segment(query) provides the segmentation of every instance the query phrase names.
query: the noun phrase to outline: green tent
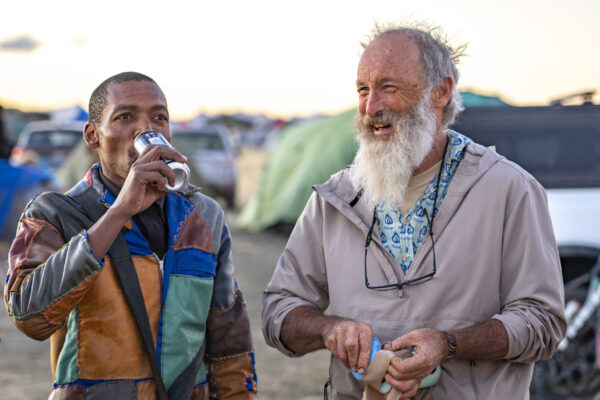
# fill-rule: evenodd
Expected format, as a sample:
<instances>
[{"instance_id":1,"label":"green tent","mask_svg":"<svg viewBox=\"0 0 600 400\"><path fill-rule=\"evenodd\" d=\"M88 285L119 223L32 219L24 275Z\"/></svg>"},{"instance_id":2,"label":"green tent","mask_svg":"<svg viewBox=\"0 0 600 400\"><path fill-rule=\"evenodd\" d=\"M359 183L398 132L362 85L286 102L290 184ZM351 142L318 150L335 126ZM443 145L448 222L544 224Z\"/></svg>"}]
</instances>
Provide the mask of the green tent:
<instances>
[{"instance_id":1,"label":"green tent","mask_svg":"<svg viewBox=\"0 0 600 400\"><path fill-rule=\"evenodd\" d=\"M279 140L270 155L264 170L259 188L247 203L237 221L244 227L251 230L259 230L280 223L295 223L306 203L312 191L312 185L323 183L334 173L352 162L356 149L354 137L354 116L357 110L351 109L335 116L319 118L285 127L280 133Z\"/></svg>"},{"instance_id":2,"label":"green tent","mask_svg":"<svg viewBox=\"0 0 600 400\"><path fill-rule=\"evenodd\" d=\"M479 94L469 91L462 91L461 95L464 107L496 106L506 106L509 105L499 98L494 96L488 96Z\"/></svg>"},{"instance_id":3,"label":"green tent","mask_svg":"<svg viewBox=\"0 0 600 400\"><path fill-rule=\"evenodd\" d=\"M239 216L238 223L249 230L259 230L281 223L294 224L301 213L312 191L312 186L325 182L330 176L353 162L357 147L354 137L354 117L357 109L351 109L337 115L304 122L284 128L281 132L278 142L270 154L258 189L250 199ZM497 97L483 96L470 92L462 92L463 104L467 107L507 105Z\"/></svg>"}]
</instances>

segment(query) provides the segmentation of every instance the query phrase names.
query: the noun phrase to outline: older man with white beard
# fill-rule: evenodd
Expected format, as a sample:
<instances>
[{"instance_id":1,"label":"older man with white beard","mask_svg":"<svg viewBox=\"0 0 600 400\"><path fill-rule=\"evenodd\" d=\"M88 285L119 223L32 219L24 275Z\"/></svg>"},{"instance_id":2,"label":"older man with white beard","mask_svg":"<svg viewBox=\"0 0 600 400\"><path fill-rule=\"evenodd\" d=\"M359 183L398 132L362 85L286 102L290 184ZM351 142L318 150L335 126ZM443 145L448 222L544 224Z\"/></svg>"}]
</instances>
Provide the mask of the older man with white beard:
<instances>
[{"instance_id":1,"label":"older man with white beard","mask_svg":"<svg viewBox=\"0 0 600 400\"><path fill-rule=\"evenodd\" d=\"M356 122L359 149L353 164L317 187L298 221L263 297L263 332L267 342L289 356L297 356L326 347L332 354L330 372L333 399L361 399L365 386L350 373L368 371L372 337L377 337L390 350L410 349L415 354L409 358L392 357L384 378L395 390L396 398L437 399L527 399L534 361L549 358L566 331L561 270L543 188L520 167L458 133L447 129L462 108L456 85L458 77L456 62L461 51L453 48L435 31L400 26L377 32L362 54L356 75L359 104ZM436 385L420 390L421 381L440 365L442 373Z\"/></svg>"}]
</instances>

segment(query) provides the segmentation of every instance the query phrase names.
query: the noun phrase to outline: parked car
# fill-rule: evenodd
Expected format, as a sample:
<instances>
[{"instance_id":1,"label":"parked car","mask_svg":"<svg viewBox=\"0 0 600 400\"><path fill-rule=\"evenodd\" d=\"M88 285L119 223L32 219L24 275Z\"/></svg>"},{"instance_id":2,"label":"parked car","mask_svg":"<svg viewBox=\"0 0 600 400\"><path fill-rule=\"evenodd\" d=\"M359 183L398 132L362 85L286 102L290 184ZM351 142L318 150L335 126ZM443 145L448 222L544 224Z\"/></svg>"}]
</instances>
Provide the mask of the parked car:
<instances>
[{"instance_id":1,"label":"parked car","mask_svg":"<svg viewBox=\"0 0 600 400\"><path fill-rule=\"evenodd\" d=\"M61 121L45 120L30 122L25 126L17 141L16 146L13 148L11 158L18 160L23 157L28 153L32 151L42 158L52 169L57 170L65 160L70 152L82 141L84 121Z\"/></svg>"},{"instance_id":2,"label":"parked car","mask_svg":"<svg viewBox=\"0 0 600 400\"><path fill-rule=\"evenodd\" d=\"M588 289L593 290L600 264L600 106L588 104L580 106L521 107L488 107L467 109L460 117L454 128L484 145L495 145L498 153L516 162L534 176L546 189L548 204L559 252L564 280L567 315L575 316L579 307L585 302L593 305ZM600 392L600 365L597 358L600 350L600 328L597 324L598 318L584 318L576 317L586 323L579 323L569 318L569 328L577 332L555 352L551 360L536 363L531 389L531 399L555 400L569 398L586 399L597 399ZM591 306L591 315L597 316L596 307ZM593 274L591 269L596 264Z\"/></svg>"},{"instance_id":3,"label":"parked car","mask_svg":"<svg viewBox=\"0 0 600 400\"><path fill-rule=\"evenodd\" d=\"M198 182L194 182L193 171L191 182L200 186L205 193L213 197L221 197L225 200L227 207L231 208L235 207L236 180L237 176L234 161L234 153L227 136L215 128L205 128L189 130L174 130L171 144L188 157L190 166L198 172Z\"/></svg>"},{"instance_id":4,"label":"parked car","mask_svg":"<svg viewBox=\"0 0 600 400\"><path fill-rule=\"evenodd\" d=\"M546 189L549 208L562 264L563 278L567 282L589 271L600 255L600 105L564 106L556 105L545 107L490 107L468 108L460 116L453 128L486 146L495 146L497 152L520 165L537 179Z\"/></svg>"}]
</instances>

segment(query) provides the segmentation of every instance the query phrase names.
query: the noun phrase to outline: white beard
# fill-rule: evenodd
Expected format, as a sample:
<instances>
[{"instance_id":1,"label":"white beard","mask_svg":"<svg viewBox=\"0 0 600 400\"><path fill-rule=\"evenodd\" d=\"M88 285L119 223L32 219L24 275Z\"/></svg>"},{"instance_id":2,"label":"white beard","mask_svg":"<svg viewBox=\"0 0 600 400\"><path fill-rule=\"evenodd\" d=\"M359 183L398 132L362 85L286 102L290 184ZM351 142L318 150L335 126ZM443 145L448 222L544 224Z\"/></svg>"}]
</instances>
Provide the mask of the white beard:
<instances>
[{"instance_id":1,"label":"white beard","mask_svg":"<svg viewBox=\"0 0 600 400\"><path fill-rule=\"evenodd\" d=\"M414 171L422 162L432 149L436 132L436 118L429 102L429 94L426 90L421 98L413 108L402 115L392 112L384 112L379 116L373 117L357 114L355 121L359 146L351 171L350 178L356 190L364 189L362 197L369 208L373 208L381 201L385 207L399 209L403 203L408 183ZM377 124L391 124L394 131L389 139L383 139L373 134L373 127Z\"/></svg>"}]
</instances>

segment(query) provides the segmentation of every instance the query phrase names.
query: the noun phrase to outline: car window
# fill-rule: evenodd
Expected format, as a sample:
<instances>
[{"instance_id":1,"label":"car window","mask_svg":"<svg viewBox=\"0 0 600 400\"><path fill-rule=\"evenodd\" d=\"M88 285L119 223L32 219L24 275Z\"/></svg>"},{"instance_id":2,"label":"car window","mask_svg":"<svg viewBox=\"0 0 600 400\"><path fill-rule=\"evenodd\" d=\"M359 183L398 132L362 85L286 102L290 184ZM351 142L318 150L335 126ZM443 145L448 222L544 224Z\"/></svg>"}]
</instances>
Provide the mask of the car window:
<instances>
[{"instance_id":1,"label":"car window","mask_svg":"<svg viewBox=\"0 0 600 400\"><path fill-rule=\"evenodd\" d=\"M501 141L496 141L496 150L501 154L520 165L538 179L542 185L548 188L571 187L587 187L600 186L600 135L590 134L583 132L572 132L568 134L557 132L550 132L543 135L524 134L518 135L510 135Z\"/></svg>"},{"instance_id":2,"label":"car window","mask_svg":"<svg viewBox=\"0 0 600 400\"><path fill-rule=\"evenodd\" d=\"M600 110L599 106L574 106L572 107L533 107L529 108L495 107L466 109L460 116L453 128L485 146L495 146L498 153L517 163L530 173L546 188L571 188L600 187Z\"/></svg>"},{"instance_id":3,"label":"car window","mask_svg":"<svg viewBox=\"0 0 600 400\"><path fill-rule=\"evenodd\" d=\"M176 136L177 147L190 151L201 150L225 150L225 145L221 137L217 134L181 134Z\"/></svg>"},{"instance_id":4,"label":"car window","mask_svg":"<svg viewBox=\"0 0 600 400\"><path fill-rule=\"evenodd\" d=\"M82 138L82 132L65 130L50 130L48 131L35 131L31 133L26 147L74 147Z\"/></svg>"}]
</instances>

